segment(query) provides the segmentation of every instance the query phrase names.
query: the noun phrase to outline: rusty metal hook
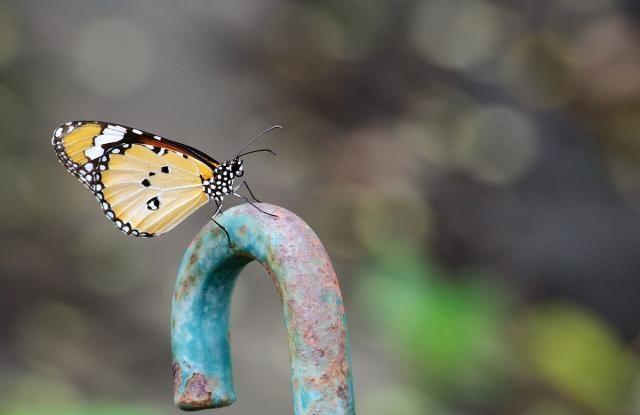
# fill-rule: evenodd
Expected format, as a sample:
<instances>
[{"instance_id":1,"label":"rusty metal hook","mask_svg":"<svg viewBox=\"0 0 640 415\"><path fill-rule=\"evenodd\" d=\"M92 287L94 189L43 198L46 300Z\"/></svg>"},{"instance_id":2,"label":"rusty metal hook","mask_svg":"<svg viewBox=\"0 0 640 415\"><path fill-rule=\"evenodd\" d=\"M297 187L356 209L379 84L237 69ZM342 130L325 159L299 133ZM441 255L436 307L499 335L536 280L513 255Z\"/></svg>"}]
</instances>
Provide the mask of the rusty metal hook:
<instances>
[{"instance_id":1,"label":"rusty metal hook","mask_svg":"<svg viewBox=\"0 0 640 415\"><path fill-rule=\"evenodd\" d=\"M179 271L173 298L172 319L172 338L175 404L181 409L192 410L228 406L237 399L233 387L229 339L229 305L235 281L241 270L251 261L256 260L264 266L276 286L283 304L284 321L289 342L294 415L355 415L348 334L344 309L336 274L323 246L311 228L294 214L280 207L260 203L262 210L275 214L277 218L260 213L252 206L242 205L231 208L217 218L229 233L232 243L230 248L223 232L213 223L207 224L194 240L186 252Z\"/></svg>"}]
</instances>

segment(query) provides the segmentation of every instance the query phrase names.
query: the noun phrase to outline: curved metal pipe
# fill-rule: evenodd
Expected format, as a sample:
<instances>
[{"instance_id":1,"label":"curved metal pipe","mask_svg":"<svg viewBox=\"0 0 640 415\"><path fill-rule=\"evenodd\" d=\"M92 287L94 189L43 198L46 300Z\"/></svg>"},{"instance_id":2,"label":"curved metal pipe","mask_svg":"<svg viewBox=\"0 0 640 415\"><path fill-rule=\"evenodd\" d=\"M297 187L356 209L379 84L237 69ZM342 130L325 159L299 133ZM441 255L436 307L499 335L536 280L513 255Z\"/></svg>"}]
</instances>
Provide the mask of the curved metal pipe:
<instances>
[{"instance_id":1,"label":"curved metal pipe","mask_svg":"<svg viewBox=\"0 0 640 415\"><path fill-rule=\"evenodd\" d=\"M224 232L212 222L206 225L194 240L186 252L179 271L173 298L172 321L172 338L175 404L181 409L192 410L228 406L237 398L233 387L229 339L229 307L235 280L246 264L256 259L265 267L276 287L283 304L284 320L289 346L294 415L324 414L355 415L348 334L344 309L336 274L324 248L316 235L308 225L294 214L280 207L260 203L260 208L279 217L274 218L259 212L249 204L231 208L216 218L229 232L232 244L229 248Z\"/></svg>"}]
</instances>

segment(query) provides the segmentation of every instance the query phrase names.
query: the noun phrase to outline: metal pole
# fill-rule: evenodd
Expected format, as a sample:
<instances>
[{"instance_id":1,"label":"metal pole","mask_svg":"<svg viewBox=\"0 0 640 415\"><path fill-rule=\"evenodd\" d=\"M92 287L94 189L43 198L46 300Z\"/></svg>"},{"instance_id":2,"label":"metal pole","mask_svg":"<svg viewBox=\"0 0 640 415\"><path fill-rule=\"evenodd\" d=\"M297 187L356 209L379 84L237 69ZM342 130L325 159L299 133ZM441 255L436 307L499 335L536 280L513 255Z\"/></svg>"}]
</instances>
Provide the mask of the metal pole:
<instances>
[{"instance_id":1,"label":"metal pole","mask_svg":"<svg viewBox=\"0 0 640 415\"><path fill-rule=\"evenodd\" d=\"M254 260L262 264L273 281L282 300L285 325L289 346L294 415L355 415L348 334L344 308L336 274L323 246L311 228L294 214L280 207L259 203L260 208L279 217L274 218L260 212L251 205L243 205L231 208L216 218L228 231L232 242L231 248L223 231L213 223L206 225L186 251L178 275L173 299L172 322L172 336L174 383L174 398L178 408L190 410L229 406L236 398L233 386L229 339L229 307L235 280L245 265Z\"/></svg>"}]
</instances>

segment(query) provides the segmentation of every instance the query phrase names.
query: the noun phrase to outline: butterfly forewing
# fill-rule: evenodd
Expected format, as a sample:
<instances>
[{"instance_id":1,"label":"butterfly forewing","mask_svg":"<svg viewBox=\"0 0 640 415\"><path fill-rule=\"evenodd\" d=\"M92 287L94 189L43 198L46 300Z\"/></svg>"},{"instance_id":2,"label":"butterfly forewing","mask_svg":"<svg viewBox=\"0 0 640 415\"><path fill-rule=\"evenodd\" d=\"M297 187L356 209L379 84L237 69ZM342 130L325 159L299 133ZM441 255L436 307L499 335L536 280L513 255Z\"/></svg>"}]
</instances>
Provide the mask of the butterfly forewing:
<instances>
[{"instance_id":1,"label":"butterfly forewing","mask_svg":"<svg viewBox=\"0 0 640 415\"><path fill-rule=\"evenodd\" d=\"M132 128L100 122L89 121L68 123L55 130L52 142L59 158L66 168L94 193L107 217L115 223L123 232L137 236L153 236L167 232L208 201L208 197L204 191L203 182L212 178L214 169L219 163L202 153L187 146Z\"/></svg>"},{"instance_id":2,"label":"butterfly forewing","mask_svg":"<svg viewBox=\"0 0 640 415\"><path fill-rule=\"evenodd\" d=\"M96 138L102 134L106 127L97 123L89 123L73 122L61 126L55 130L52 142L54 148L59 159L68 171L75 175L84 185L90 188L89 174L95 166L86 153L90 148L94 147L94 142ZM124 138L122 134L119 138ZM90 151L88 155L93 155Z\"/></svg>"}]
</instances>

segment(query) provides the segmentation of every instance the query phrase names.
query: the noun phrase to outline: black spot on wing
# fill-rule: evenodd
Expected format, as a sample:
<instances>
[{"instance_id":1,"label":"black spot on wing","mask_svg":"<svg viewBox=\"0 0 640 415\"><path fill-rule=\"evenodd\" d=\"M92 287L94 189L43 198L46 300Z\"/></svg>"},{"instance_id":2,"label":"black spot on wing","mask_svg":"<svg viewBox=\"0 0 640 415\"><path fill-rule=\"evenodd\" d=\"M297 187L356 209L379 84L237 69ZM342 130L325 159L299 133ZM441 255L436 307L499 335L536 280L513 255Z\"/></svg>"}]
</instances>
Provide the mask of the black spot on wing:
<instances>
[{"instance_id":1,"label":"black spot on wing","mask_svg":"<svg viewBox=\"0 0 640 415\"><path fill-rule=\"evenodd\" d=\"M148 209L151 210L155 210L159 209L160 205L160 202L157 196L156 197L149 199L146 204Z\"/></svg>"},{"instance_id":2,"label":"black spot on wing","mask_svg":"<svg viewBox=\"0 0 640 415\"><path fill-rule=\"evenodd\" d=\"M162 173L168 174L169 172L169 167L167 166L163 166L161 169Z\"/></svg>"},{"instance_id":3,"label":"black spot on wing","mask_svg":"<svg viewBox=\"0 0 640 415\"><path fill-rule=\"evenodd\" d=\"M151 184L149 180L148 179L144 179L141 183L144 187L149 187Z\"/></svg>"}]
</instances>

